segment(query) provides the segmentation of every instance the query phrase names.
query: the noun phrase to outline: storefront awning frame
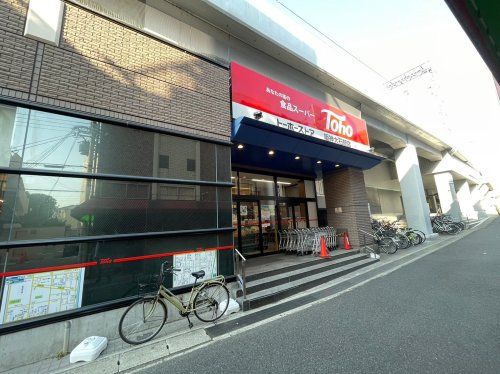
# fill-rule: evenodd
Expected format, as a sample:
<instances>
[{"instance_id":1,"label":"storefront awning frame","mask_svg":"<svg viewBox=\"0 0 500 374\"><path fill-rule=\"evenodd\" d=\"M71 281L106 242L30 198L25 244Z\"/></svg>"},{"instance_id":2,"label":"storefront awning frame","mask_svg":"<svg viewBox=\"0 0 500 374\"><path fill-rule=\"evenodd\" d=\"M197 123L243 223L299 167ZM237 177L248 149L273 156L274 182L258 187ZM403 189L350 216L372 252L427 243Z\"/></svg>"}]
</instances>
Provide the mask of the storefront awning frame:
<instances>
[{"instance_id":1,"label":"storefront awning frame","mask_svg":"<svg viewBox=\"0 0 500 374\"><path fill-rule=\"evenodd\" d=\"M233 142L276 151L276 155L273 159L279 159L283 168L291 167L291 171L295 171L294 157L299 156L304 160L309 160L309 165L302 164L303 172L313 175L317 174L317 168L320 166L322 171L334 170L336 164L345 167L353 167L361 169L369 169L381 162L384 158L374 154L350 148L278 127L247 117L240 117L233 120L231 138ZM272 164L272 160L265 155L260 156L246 152L238 152L232 160L238 164L247 163L241 160L248 161L249 165L264 168L270 168L268 164ZM283 165L284 159L277 154L287 154L290 161L290 165ZM316 161L321 161L320 165Z\"/></svg>"}]
</instances>

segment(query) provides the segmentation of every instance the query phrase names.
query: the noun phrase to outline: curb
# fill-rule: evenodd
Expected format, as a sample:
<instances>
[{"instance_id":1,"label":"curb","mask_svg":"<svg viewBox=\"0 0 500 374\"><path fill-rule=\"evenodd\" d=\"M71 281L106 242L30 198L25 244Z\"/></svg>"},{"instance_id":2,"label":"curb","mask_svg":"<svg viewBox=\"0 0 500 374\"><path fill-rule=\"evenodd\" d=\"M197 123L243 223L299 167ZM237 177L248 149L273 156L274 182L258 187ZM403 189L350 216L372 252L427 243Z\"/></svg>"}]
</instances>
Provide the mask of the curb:
<instances>
[{"instance_id":1,"label":"curb","mask_svg":"<svg viewBox=\"0 0 500 374\"><path fill-rule=\"evenodd\" d=\"M213 334L206 331L224 324L240 325L238 321L264 310L298 299L298 295L296 298L288 298L280 303L274 304L261 309L257 309L245 315L237 314L226 319L218 325L207 326L161 338L137 347L133 346L123 351L117 352L88 363L82 363L54 371L54 374L71 373L101 373L132 372L139 369L148 367L199 348L213 341L248 330L253 325L243 323L233 331L222 334ZM320 290L316 288L307 292L316 293L324 292L347 284L346 288L322 298L316 298L315 301L301 307L291 308L285 312L278 315L270 316L258 322L263 323L279 318L286 314L292 313L326 301L365 284L374 279L385 275L417 260L442 248L446 247L483 228L488 227L497 217L489 217L466 231L454 236L450 236L448 240L444 240L434 243L402 256L386 262L379 262L377 266L360 273L333 286L329 285ZM376 273L365 280L360 279L364 275L369 275L369 273ZM390 268L384 271L385 266ZM394 264L399 261L402 264Z\"/></svg>"}]
</instances>

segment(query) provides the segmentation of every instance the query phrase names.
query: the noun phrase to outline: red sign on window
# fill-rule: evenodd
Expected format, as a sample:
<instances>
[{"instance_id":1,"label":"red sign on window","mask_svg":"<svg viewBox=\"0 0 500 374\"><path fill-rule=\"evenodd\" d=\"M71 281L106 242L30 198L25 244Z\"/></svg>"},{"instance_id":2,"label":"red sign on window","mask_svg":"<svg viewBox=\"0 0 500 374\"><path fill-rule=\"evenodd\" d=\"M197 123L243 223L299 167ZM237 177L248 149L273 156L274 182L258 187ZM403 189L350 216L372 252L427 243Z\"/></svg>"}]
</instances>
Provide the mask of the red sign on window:
<instances>
[{"instance_id":1,"label":"red sign on window","mask_svg":"<svg viewBox=\"0 0 500 374\"><path fill-rule=\"evenodd\" d=\"M363 151L368 151L369 146L366 122L361 119L338 108L329 105L287 86L262 75L232 61L231 66L232 92L232 100L233 118L244 117L257 118L261 121L283 128Z\"/></svg>"}]
</instances>

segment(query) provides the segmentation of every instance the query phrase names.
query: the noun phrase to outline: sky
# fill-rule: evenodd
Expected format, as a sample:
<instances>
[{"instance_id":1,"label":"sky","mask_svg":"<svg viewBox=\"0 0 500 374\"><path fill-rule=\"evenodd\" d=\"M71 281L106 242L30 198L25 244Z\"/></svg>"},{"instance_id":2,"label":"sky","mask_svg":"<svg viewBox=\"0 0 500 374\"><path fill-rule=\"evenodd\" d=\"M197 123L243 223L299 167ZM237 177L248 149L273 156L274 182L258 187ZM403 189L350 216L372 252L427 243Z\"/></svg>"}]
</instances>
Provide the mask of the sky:
<instances>
[{"instance_id":1,"label":"sky","mask_svg":"<svg viewBox=\"0 0 500 374\"><path fill-rule=\"evenodd\" d=\"M418 1L386 0L377 1L369 0L269 0L283 5L311 24L387 79L391 79L426 61L433 68L432 76L424 77L414 81L406 87L413 105L418 110L440 111L439 116L446 131L443 140L456 147L469 158L471 162L500 188L500 149L498 140L500 136L500 103L491 73L443 0L422 0ZM416 124L433 133L424 123Z\"/></svg>"}]
</instances>

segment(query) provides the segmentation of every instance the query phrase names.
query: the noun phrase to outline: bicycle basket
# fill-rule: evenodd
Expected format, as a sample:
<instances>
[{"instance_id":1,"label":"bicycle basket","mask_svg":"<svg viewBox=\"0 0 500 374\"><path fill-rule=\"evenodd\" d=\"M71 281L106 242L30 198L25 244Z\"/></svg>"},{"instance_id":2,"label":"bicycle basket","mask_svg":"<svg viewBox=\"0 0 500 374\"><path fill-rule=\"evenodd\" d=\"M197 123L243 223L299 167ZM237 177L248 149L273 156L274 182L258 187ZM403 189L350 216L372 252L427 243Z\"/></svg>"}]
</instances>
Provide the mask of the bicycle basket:
<instances>
[{"instance_id":1,"label":"bicycle basket","mask_svg":"<svg viewBox=\"0 0 500 374\"><path fill-rule=\"evenodd\" d=\"M141 296L157 292L159 288L159 275L157 274L150 274L146 275L138 276L137 283L137 291L139 296Z\"/></svg>"}]
</instances>

